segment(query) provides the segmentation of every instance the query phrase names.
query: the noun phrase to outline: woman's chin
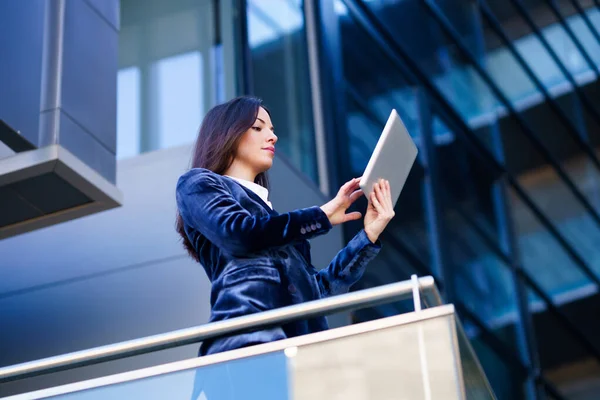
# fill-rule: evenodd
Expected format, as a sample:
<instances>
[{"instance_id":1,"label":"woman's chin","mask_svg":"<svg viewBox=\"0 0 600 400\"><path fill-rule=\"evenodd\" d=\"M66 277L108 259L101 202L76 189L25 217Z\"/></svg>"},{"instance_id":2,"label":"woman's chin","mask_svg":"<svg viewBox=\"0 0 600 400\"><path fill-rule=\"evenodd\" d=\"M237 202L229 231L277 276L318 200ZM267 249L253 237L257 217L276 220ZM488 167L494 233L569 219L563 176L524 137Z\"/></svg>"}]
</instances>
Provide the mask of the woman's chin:
<instances>
[{"instance_id":1,"label":"woman's chin","mask_svg":"<svg viewBox=\"0 0 600 400\"><path fill-rule=\"evenodd\" d=\"M260 172L265 172L271 168L273 164L273 160L269 160L265 162L264 162L260 169L262 171Z\"/></svg>"}]
</instances>

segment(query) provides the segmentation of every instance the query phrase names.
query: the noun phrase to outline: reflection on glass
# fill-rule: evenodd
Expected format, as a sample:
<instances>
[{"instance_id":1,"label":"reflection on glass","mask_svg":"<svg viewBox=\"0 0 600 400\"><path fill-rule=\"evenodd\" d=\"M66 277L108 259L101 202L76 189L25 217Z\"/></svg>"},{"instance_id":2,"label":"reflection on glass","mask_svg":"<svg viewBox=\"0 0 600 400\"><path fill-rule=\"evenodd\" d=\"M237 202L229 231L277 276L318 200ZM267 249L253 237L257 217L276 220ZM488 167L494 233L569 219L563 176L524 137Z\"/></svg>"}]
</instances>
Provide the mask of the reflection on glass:
<instances>
[{"instance_id":1,"label":"reflection on glass","mask_svg":"<svg viewBox=\"0 0 600 400\"><path fill-rule=\"evenodd\" d=\"M429 75L437 87L452 104L462 117L474 127L480 126L482 117L494 118L506 111L478 74L462 55L455 44L442 31L420 2L404 2L403 7L386 6L374 1L368 4L371 8L409 52L421 69ZM541 95L507 48L499 41L482 16L478 16L468 7L461 10L454 9L444 13L462 40L517 110L529 108L542 102ZM530 33L522 37L513 38L512 44L554 97L571 90L570 85L534 34ZM580 86L595 80L592 68L585 60L558 21L541 28L542 35L550 41L551 45ZM580 16L576 14L568 18L567 22L597 66L600 66L600 45L594 38ZM408 31L416 25L427 26L431 33L428 37L417 40ZM594 26L600 26L600 11L591 7L585 12ZM482 21L484 30L484 42L479 43L476 19ZM346 15L347 11L342 3L335 7L341 15ZM519 15L508 2L502 6L512 11L511 15ZM390 91L398 88L390 84ZM438 2L441 8L445 2Z\"/></svg>"},{"instance_id":2,"label":"reflection on glass","mask_svg":"<svg viewBox=\"0 0 600 400\"><path fill-rule=\"evenodd\" d=\"M138 154L140 150L140 76L139 69L135 67L130 67L118 71L117 92L117 158L126 158L134 156Z\"/></svg>"},{"instance_id":3,"label":"reflection on glass","mask_svg":"<svg viewBox=\"0 0 600 400\"><path fill-rule=\"evenodd\" d=\"M497 47L488 50L485 63L488 71L517 109L529 108L542 101L541 95L526 76L514 58L505 47ZM556 64L538 39L532 32L520 38L515 39L512 43L514 47L554 97L571 90L570 85ZM559 58L580 85L587 83L593 78L590 65L586 64L581 54L560 24L556 22L541 29L542 34L549 43ZM595 60L596 64L600 65L600 47L584 25L580 15L574 15L567 19L568 24L572 26L575 34L585 47L589 49ZM587 13L592 20L600 20L598 11L589 9ZM486 41L496 42L498 38L487 36ZM512 8L508 2L505 7Z\"/></svg>"},{"instance_id":4,"label":"reflection on glass","mask_svg":"<svg viewBox=\"0 0 600 400\"><path fill-rule=\"evenodd\" d=\"M260 0L249 0L247 4L248 26L248 35L251 52L252 89L254 94L263 99L271 114L279 140L277 146L290 162L317 183L318 181L314 131L313 123L311 93L308 64L308 52L302 7L299 1L285 0L280 1Z\"/></svg>"},{"instance_id":5,"label":"reflection on glass","mask_svg":"<svg viewBox=\"0 0 600 400\"><path fill-rule=\"evenodd\" d=\"M514 364L514 358L510 358L508 354L501 353L491 348L482 337L482 335L472 335L469 333L467 337L481 364L497 399L502 400L520 400L529 399L525 395L525 388L523 384L526 377L523 370ZM468 320L464 319L465 332L469 332L468 326L469 326ZM465 346L465 342L461 340L458 345L461 349ZM476 379L472 386L478 388ZM466 378L468 382L472 378ZM473 365L470 361L468 364Z\"/></svg>"},{"instance_id":6,"label":"reflection on glass","mask_svg":"<svg viewBox=\"0 0 600 400\"><path fill-rule=\"evenodd\" d=\"M597 391L587 389L578 393L577 388L582 383L586 381L590 382L596 379L600 370L600 362L589 353L589 348L584 345L580 338L585 336L589 342L594 343L596 339L597 334L589 323L589 315L585 314L580 316L565 307L558 307L574 325L579 332L581 336L574 334L561 319L547 309L543 301L535 293L532 289L528 289L528 295L530 302L529 310L532 314L533 327L540 356L540 366L545 378L558 389L565 398L597 399Z\"/></svg>"},{"instance_id":7,"label":"reflection on glass","mask_svg":"<svg viewBox=\"0 0 600 400\"><path fill-rule=\"evenodd\" d=\"M513 217L522 262L524 267L531 275L539 286L556 301L563 301L574 300L578 295L580 288L587 286L590 282L553 236L541 224L528 207L524 205L516 195L511 191L511 198Z\"/></svg>"},{"instance_id":8,"label":"reflection on glass","mask_svg":"<svg viewBox=\"0 0 600 400\"><path fill-rule=\"evenodd\" d=\"M248 36L250 48L254 48L279 38L284 35L288 35L303 30L304 20L301 5L291 0L274 1L270 0L252 0L248 2Z\"/></svg>"},{"instance_id":9,"label":"reflection on glass","mask_svg":"<svg viewBox=\"0 0 600 400\"><path fill-rule=\"evenodd\" d=\"M529 195L538 205L572 247L593 270L600 276L600 251L597 244L600 239L600 228L567 187L550 168L540 168L521 175L519 179ZM595 184L598 174L596 170L590 170L584 157L577 157L562 163L565 169L574 180L574 183L592 203L599 204ZM536 219L522 209L522 205L518 203L519 207L515 207L514 211L519 231L527 235L529 239L522 245L531 245L534 241L541 247L545 241L547 246L555 245L556 241L548 236L550 236Z\"/></svg>"},{"instance_id":10,"label":"reflection on glass","mask_svg":"<svg viewBox=\"0 0 600 400\"><path fill-rule=\"evenodd\" d=\"M484 163L470 153L459 140L449 145L437 147L434 154L439 164L440 196L440 216L444 228L443 245L447 253L445 269L449 272L449 281L461 304L480 320L489 330L498 334L498 338L512 348L517 345L515 328L519 323L516 300L517 298L510 266L495 252L504 248L499 226L507 222L497 221L500 198L494 195L497 184Z\"/></svg>"},{"instance_id":11,"label":"reflection on glass","mask_svg":"<svg viewBox=\"0 0 600 400\"><path fill-rule=\"evenodd\" d=\"M119 65L118 108L119 112L118 137L118 153L120 157L130 157L140 153L175 146L191 144L196 137L201 120L210 107L224 100L224 83L227 79L235 80L235 76L225 76L224 57L223 46L233 45L229 42L217 43L215 2L178 0L154 1L120 0L121 28L119 34Z\"/></svg>"},{"instance_id":12,"label":"reflection on glass","mask_svg":"<svg viewBox=\"0 0 600 400\"><path fill-rule=\"evenodd\" d=\"M229 400L233 399L256 400L288 400L288 380L287 359L283 352L277 352L210 365L193 369L170 373L107 386L90 389L52 398L64 400L142 399L147 400Z\"/></svg>"},{"instance_id":13,"label":"reflection on glass","mask_svg":"<svg viewBox=\"0 0 600 400\"><path fill-rule=\"evenodd\" d=\"M456 328L460 361L462 368L462 376L464 384L466 399L481 400L490 399L494 400L495 398L486 376L473 349L460 324L457 319Z\"/></svg>"},{"instance_id":14,"label":"reflection on glass","mask_svg":"<svg viewBox=\"0 0 600 400\"><path fill-rule=\"evenodd\" d=\"M204 109L202 102L202 86L201 82L202 70L202 60L199 52L191 52L160 60L155 64L158 105L158 116L159 147L164 148L191 143L195 140L202 116L200 111Z\"/></svg>"}]
</instances>

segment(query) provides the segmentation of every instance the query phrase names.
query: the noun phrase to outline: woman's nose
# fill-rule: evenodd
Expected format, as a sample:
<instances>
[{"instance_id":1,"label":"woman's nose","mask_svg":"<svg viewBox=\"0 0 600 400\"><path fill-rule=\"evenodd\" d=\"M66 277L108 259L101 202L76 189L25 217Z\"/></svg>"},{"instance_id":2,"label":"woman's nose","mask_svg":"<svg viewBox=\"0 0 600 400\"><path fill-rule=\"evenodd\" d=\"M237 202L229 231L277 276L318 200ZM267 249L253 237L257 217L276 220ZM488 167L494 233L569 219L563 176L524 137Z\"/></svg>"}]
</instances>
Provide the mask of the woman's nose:
<instances>
[{"instance_id":1,"label":"woman's nose","mask_svg":"<svg viewBox=\"0 0 600 400\"><path fill-rule=\"evenodd\" d=\"M278 141L278 137L273 132L268 140L274 144Z\"/></svg>"}]
</instances>

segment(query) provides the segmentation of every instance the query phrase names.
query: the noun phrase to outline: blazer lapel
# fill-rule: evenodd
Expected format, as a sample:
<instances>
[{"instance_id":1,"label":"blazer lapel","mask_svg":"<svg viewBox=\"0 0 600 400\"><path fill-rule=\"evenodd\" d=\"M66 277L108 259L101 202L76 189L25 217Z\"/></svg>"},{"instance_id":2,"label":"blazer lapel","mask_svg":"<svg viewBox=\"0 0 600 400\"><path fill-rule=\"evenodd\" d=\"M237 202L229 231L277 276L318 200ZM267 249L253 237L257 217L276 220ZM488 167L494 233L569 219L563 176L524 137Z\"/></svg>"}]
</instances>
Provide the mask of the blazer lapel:
<instances>
[{"instance_id":1,"label":"blazer lapel","mask_svg":"<svg viewBox=\"0 0 600 400\"><path fill-rule=\"evenodd\" d=\"M246 192L254 201L258 203L271 215L278 215L278 214L275 210L270 208L256 193L242 185L238 183L239 186L243 188Z\"/></svg>"}]
</instances>

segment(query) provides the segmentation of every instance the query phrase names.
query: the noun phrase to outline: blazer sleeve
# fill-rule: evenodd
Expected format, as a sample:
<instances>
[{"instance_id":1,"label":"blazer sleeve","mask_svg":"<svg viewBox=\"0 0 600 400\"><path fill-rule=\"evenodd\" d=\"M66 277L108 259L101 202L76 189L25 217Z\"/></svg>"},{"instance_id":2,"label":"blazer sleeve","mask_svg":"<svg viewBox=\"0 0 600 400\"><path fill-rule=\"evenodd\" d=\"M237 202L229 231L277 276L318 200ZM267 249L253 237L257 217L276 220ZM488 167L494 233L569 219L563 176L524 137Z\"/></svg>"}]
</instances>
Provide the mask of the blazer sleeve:
<instances>
[{"instance_id":1,"label":"blazer sleeve","mask_svg":"<svg viewBox=\"0 0 600 400\"><path fill-rule=\"evenodd\" d=\"M322 297L325 297L347 293L352 285L358 281L362 276L368 263L376 257L381 248L381 243L379 240L375 243L371 242L363 229L339 252L331 262L328 267L318 272L316 276Z\"/></svg>"},{"instance_id":2,"label":"blazer sleeve","mask_svg":"<svg viewBox=\"0 0 600 400\"><path fill-rule=\"evenodd\" d=\"M210 172L202 169L191 169L179 179L176 192L177 204L181 216L185 223L200 232L209 240L222 249L232 254L245 254L273 247L282 246L323 234L329 231L332 226L326 214L318 206L297 210L283 214L258 217L243 208L221 181Z\"/></svg>"}]
</instances>

